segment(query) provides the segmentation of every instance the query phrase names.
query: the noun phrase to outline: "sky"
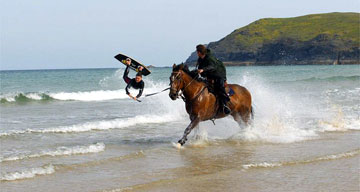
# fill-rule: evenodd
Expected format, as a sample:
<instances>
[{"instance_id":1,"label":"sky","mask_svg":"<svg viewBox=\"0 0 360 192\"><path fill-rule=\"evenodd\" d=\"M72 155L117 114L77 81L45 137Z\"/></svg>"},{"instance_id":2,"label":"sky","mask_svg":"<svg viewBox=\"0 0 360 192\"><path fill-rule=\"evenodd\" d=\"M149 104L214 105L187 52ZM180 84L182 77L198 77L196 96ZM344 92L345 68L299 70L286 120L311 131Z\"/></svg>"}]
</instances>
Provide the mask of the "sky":
<instances>
[{"instance_id":1,"label":"sky","mask_svg":"<svg viewBox=\"0 0 360 192\"><path fill-rule=\"evenodd\" d=\"M267 0L224 0L220 1L204 0L106 0L102 1L96 0L57 1L51 0L0 0L0 13L1 17L0 34L0 70L53 69L84 68L117 68L123 65L113 58L117 53L123 53L147 65L162 66L169 66L183 62L188 58L198 44L207 44L221 39L236 29L247 25L261 18L280 18L300 16L310 14L334 12L360 12L360 0Z\"/></svg>"}]
</instances>

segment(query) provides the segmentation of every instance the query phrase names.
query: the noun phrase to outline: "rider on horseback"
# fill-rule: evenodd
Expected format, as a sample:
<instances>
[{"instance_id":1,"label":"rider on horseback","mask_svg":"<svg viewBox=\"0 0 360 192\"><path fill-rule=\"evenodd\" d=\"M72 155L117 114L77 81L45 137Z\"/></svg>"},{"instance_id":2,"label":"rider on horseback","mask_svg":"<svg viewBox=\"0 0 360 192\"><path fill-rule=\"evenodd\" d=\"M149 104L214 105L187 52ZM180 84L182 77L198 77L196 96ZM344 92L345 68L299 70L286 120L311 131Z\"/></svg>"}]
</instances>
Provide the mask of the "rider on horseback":
<instances>
[{"instance_id":1,"label":"rider on horseback","mask_svg":"<svg viewBox=\"0 0 360 192\"><path fill-rule=\"evenodd\" d=\"M219 99L220 103L219 103L222 108L222 109L225 114L229 114L231 111L227 105L226 103L231 100L230 99L227 93L226 93L224 84L226 80L226 69L223 63L214 56L211 54L210 50L205 47L205 46L200 44L196 46L196 49L198 57L199 57L197 63L197 72L201 74L204 78L205 76L209 82L213 82L214 88L215 93L217 94L217 98Z\"/></svg>"}]
</instances>

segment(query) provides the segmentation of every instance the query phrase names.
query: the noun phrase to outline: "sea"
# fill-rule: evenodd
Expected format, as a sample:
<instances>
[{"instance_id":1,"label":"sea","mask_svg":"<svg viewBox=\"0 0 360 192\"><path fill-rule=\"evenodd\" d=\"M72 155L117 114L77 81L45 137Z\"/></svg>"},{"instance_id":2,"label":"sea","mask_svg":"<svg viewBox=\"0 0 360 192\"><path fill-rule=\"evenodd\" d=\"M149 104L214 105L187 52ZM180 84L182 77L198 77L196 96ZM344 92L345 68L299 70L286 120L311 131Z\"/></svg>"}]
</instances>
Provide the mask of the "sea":
<instances>
[{"instance_id":1,"label":"sea","mask_svg":"<svg viewBox=\"0 0 360 192\"><path fill-rule=\"evenodd\" d=\"M151 75L143 77L145 89L140 103L127 97L124 89L126 85L122 78L124 68L102 69L76 69L0 71L1 84L0 97L0 188L2 192L41 191L65 192L171 191L342 191L360 191L360 65L308 65L296 66L256 66L226 67L228 83L235 83L245 87L251 92L254 111L254 118L248 127L236 123L231 116L213 122L209 121L201 122L199 127L192 131L186 144L180 148L175 147L190 121L182 99L170 100L168 91L147 97L144 95L158 92L168 87L172 68L151 68ZM130 77L135 76L135 71L130 71ZM133 95L137 95L137 90L131 90Z\"/></svg>"}]
</instances>

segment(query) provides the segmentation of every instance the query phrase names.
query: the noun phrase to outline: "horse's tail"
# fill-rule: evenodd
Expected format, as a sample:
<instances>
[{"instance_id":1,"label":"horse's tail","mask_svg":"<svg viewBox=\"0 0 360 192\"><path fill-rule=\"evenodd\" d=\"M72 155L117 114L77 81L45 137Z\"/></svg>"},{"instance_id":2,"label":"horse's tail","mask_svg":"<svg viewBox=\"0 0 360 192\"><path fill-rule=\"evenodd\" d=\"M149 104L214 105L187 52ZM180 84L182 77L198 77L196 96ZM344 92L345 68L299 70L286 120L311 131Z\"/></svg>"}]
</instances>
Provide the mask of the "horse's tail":
<instances>
[{"instance_id":1,"label":"horse's tail","mask_svg":"<svg viewBox=\"0 0 360 192\"><path fill-rule=\"evenodd\" d=\"M252 105L251 108L251 112L250 110L251 114L251 118L253 121L254 117L254 110Z\"/></svg>"}]
</instances>

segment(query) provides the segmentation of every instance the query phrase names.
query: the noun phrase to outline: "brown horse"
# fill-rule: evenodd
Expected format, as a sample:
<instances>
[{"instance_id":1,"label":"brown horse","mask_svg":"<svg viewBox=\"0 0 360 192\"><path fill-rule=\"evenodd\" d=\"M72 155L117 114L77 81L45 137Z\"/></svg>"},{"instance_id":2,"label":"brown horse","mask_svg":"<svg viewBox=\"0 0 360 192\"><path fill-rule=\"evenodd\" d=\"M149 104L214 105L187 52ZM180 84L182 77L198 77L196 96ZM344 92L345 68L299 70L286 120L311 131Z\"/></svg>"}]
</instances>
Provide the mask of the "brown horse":
<instances>
[{"instance_id":1,"label":"brown horse","mask_svg":"<svg viewBox=\"0 0 360 192\"><path fill-rule=\"evenodd\" d=\"M169 95L172 100L176 100L180 95L180 90L186 104L186 110L190 117L191 122L185 130L182 138L177 142L182 145L186 142L187 136L191 131L195 127L202 121L217 119L222 118L226 116L219 108L217 103L216 96L210 92L205 83L198 81L192 77L191 73L187 67L182 64L178 65L174 64L172 73L170 77L170 91ZM251 95L247 89L237 84L228 84L225 90L229 91L229 86L236 93L229 98L231 99L228 105L231 110L230 114L240 125L243 121L247 126L250 122L250 117L252 115Z\"/></svg>"}]
</instances>

